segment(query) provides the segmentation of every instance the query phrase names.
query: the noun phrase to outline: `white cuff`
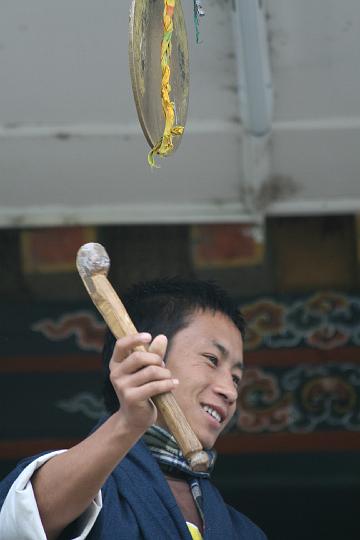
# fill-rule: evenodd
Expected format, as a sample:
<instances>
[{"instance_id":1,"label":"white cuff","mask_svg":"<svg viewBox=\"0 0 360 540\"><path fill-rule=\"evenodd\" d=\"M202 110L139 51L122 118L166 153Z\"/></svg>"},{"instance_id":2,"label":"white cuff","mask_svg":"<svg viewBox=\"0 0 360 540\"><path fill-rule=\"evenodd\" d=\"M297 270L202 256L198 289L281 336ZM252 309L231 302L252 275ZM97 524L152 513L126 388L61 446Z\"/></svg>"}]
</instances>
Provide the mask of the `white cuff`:
<instances>
[{"instance_id":1,"label":"white cuff","mask_svg":"<svg viewBox=\"0 0 360 540\"><path fill-rule=\"evenodd\" d=\"M47 540L42 524L33 490L31 482L31 477L37 469L54 456L66 451L67 450L59 450L44 455L36 459L27 466L18 477L11 487L0 512L0 536L1 540ZM71 540L83 540L87 537L95 522L102 507L102 503L101 490L88 508L77 520L78 527L78 536Z\"/></svg>"}]
</instances>

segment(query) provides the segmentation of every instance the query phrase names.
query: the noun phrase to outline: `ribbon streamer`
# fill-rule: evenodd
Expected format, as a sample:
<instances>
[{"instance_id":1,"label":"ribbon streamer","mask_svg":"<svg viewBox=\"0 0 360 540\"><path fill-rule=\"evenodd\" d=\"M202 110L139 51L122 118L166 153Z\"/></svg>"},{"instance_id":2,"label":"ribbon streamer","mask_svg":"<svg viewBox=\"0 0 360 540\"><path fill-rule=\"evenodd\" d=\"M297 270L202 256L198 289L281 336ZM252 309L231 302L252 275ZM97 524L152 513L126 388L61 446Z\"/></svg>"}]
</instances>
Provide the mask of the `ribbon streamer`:
<instances>
[{"instance_id":1,"label":"ribbon streamer","mask_svg":"<svg viewBox=\"0 0 360 540\"><path fill-rule=\"evenodd\" d=\"M196 36L196 42L198 45L200 41L199 39L200 35L199 24L199 18L204 16L205 12L200 0L194 0L194 20Z\"/></svg>"},{"instance_id":2,"label":"ribbon streamer","mask_svg":"<svg viewBox=\"0 0 360 540\"><path fill-rule=\"evenodd\" d=\"M175 7L175 0L164 0L164 10L163 15L164 33L161 48L161 65L162 75L161 90L162 106L165 118L165 126L163 134L161 138L148 155L148 162L151 167L156 167L155 158L155 154L163 157L167 156L173 149L173 136L183 135L184 127L175 125L175 106L170 97L171 90L170 77L171 73L170 66L170 62L172 47L173 19Z\"/></svg>"}]
</instances>

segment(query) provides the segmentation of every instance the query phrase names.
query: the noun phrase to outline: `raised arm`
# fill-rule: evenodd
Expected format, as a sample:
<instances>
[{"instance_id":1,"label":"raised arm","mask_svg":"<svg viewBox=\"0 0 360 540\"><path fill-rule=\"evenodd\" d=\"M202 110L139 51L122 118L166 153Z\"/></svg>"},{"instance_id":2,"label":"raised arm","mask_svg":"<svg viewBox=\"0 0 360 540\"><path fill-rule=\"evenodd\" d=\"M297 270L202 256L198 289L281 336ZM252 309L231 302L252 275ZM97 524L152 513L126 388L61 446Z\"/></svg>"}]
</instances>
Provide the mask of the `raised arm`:
<instances>
[{"instance_id":1,"label":"raised arm","mask_svg":"<svg viewBox=\"0 0 360 540\"><path fill-rule=\"evenodd\" d=\"M139 345L148 345L151 340L150 334L139 334L125 337L117 341L110 364L110 378L121 404L120 409L92 434L80 443L66 452L56 456L44 464L34 475L32 481L34 492L43 526L48 540L55 540L66 526L78 518L89 506L112 471L143 434L149 426L156 421L157 410L149 400L152 396L171 391L179 381L172 380L170 371L164 367L163 360L167 344L165 336L157 336L150 345L147 352L132 351Z\"/></svg>"}]
</instances>

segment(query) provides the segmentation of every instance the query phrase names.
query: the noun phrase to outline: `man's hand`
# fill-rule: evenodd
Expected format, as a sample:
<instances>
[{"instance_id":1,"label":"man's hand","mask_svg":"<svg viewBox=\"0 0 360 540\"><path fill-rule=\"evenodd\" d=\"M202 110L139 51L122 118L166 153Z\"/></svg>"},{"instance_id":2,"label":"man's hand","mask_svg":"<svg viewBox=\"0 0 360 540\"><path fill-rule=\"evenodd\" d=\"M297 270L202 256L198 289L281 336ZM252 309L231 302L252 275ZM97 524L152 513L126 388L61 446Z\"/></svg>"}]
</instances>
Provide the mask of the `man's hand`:
<instances>
[{"instance_id":1,"label":"man's hand","mask_svg":"<svg viewBox=\"0 0 360 540\"><path fill-rule=\"evenodd\" d=\"M160 334L151 343L151 334L142 333L133 336L129 336L119 339L116 343L111 361L109 365L110 371L110 379L120 402L119 416L133 431L142 433L156 421L157 415L156 407L148 400L153 396L173 390L178 383L178 379L172 379L170 371L166 368L163 360L166 352L167 344L167 338ZM147 351L135 351L134 348L141 346L149 347Z\"/></svg>"}]
</instances>

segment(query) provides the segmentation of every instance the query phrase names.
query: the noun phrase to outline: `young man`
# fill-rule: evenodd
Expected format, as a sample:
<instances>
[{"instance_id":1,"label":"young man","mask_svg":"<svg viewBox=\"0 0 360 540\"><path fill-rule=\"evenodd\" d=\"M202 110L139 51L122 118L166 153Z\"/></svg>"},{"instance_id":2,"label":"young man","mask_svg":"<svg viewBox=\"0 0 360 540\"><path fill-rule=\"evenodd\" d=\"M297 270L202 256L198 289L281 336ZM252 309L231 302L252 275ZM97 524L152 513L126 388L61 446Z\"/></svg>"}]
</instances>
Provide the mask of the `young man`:
<instances>
[{"instance_id":1,"label":"young man","mask_svg":"<svg viewBox=\"0 0 360 540\"><path fill-rule=\"evenodd\" d=\"M104 398L109 415L91 435L71 449L48 454L24 462L4 480L0 489L0 539L5 540L49 540L60 539L133 540L221 539L266 540L263 532L244 516L225 504L219 493L209 480L210 473L192 473L162 419L148 399L163 392L173 392L190 425L213 461L212 447L234 414L243 365L243 347L244 321L226 293L208 282L172 279L155 281L135 286L122 299L140 333L117 341L109 335L104 348L105 386ZM147 352L134 351L138 345L146 345Z\"/></svg>"}]
</instances>

